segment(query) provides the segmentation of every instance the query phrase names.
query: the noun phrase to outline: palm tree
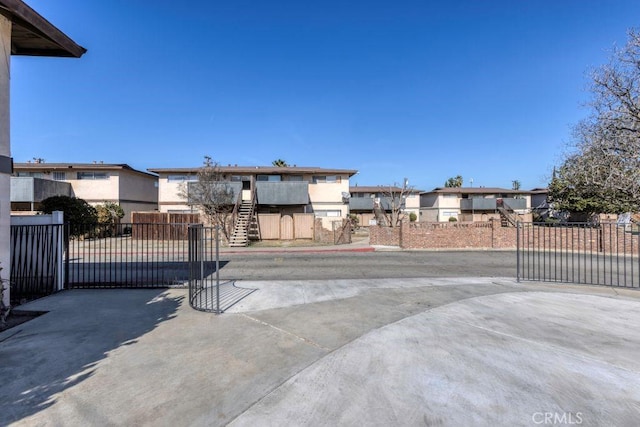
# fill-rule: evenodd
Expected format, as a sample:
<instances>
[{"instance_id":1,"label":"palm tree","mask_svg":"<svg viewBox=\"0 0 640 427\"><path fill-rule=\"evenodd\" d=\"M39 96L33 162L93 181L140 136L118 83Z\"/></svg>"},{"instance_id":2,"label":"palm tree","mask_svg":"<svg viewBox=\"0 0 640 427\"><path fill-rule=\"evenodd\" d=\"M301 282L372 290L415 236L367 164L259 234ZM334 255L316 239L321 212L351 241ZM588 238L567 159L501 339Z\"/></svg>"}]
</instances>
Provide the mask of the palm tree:
<instances>
[{"instance_id":1,"label":"palm tree","mask_svg":"<svg viewBox=\"0 0 640 427\"><path fill-rule=\"evenodd\" d=\"M289 167L288 163L285 160L281 159L277 159L272 162L272 164L273 166L278 167Z\"/></svg>"}]
</instances>

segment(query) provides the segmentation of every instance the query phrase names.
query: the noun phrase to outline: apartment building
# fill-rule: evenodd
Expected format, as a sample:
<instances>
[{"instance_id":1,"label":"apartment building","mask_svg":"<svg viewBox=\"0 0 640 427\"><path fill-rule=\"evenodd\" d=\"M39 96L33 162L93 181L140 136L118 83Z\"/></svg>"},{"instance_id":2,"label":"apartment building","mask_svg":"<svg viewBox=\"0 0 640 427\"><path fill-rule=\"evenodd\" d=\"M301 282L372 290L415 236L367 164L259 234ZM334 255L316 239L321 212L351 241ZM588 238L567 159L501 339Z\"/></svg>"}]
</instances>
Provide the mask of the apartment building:
<instances>
[{"instance_id":1,"label":"apartment building","mask_svg":"<svg viewBox=\"0 0 640 427\"><path fill-rule=\"evenodd\" d=\"M55 163L36 162L32 163L15 163L11 194L12 210L20 211L29 210L38 210L39 203L48 197L58 195L71 195L85 200L93 206L107 202L118 203L123 209L125 213L123 220L128 223L131 219L131 212L138 211L156 211L158 207L158 179L156 175L148 172L136 170L126 164L105 164L101 162L89 163ZM57 184L50 182L54 180Z\"/></svg>"},{"instance_id":2,"label":"apartment building","mask_svg":"<svg viewBox=\"0 0 640 427\"><path fill-rule=\"evenodd\" d=\"M458 221L487 221L493 218L501 219L501 211L522 216L529 215L531 208L531 191L498 188L480 187L444 187L420 194L420 203L421 221L432 222L446 222L454 218Z\"/></svg>"},{"instance_id":3,"label":"apartment building","mask_svg":"<svg viewBox=\"0 0 640 427\"><path fill-rule=\"evenodd\" d=\"M348 198L349 194L349 179L358 171L352 170L313 167L233 166L219 166L220 177L234 190L237 201L255 204L256 213L278 213L282 214L311 213L323 220L323 225L329 228L332 221L347 217L349 210ZM181 196L181 189L188 187L189 183L197 181L197 175L200 168L154 168L148 170L158 175L159 189L158 203L160 212L192 212L197 209Z\"/></svg>"},{"instance_id":4,"label":"apartment building","mask_svg":"<svg viewBox=\"0 0 640 427\"><path fill-rule=\"evenodd\" d=\"M402 188L395 186L353 186L349 188L350 196L349 205L351 214L357 214L360 226L366 226L378 224L385 221L380 216L381 211L388 213L391 211L392 194L399 198L402 192ZM420 209L420 190L412 189L406 192L401 200L397 200L403 213L408 217L413 213L419 221Z\"/></svg>"}]
</instances>

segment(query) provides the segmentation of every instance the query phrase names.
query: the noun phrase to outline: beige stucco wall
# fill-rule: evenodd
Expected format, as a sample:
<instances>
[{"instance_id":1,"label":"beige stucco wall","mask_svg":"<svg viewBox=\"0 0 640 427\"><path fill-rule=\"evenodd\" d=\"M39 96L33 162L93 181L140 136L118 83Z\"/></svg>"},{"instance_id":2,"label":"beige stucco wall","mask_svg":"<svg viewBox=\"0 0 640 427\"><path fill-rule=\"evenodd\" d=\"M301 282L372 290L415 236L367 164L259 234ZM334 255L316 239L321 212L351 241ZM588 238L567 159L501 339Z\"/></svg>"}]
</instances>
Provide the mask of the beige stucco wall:
<instances>
[{"instance_id":1,"label":"beige stucco wall","mask_svg":"<svg viewBox=\"0 0 640 427\"><path fill-rule=\"evenodd\" d=\"M309 182L309 195L311 207L314 212L319 211L340 211L340 217L320 217L324 228L331 230L333 226L332 222L341 221L349 215L349 207L348 203L344 203L342 194L343 192L349 194L349 175L337 175L339 178L337 182L317 183L313 183L313 176L306 176L303 178Z\"/></svg>"},{"instance_id":2,"label":"beige stucco wall","mask_svg":"<svg viewBox=\"0 0 640 427\"><path fill-rule=\"evenodd\" d=\"M184 199L179 196L180 190L188 183L184 182L168 182L168 174L160 174L158 178L158 209L160 212L179 211L190 211L191 207L187 205Z\"/></svg>"},{"instance_id":3,"label":"beige stucco wall","mask_svg":"<svg viewBox=\"0 0 640 427\"><path fill-rule=\"evenodd\" d=\"M66 173L66 181L70 183L73 189L73 194L77 197L85 200L91 204L107 201L117 202L120 186L118 173L115 171L99 171L108 174L109 179L97 179L77 180L77 173L86 172L93 172L89 169L84 170L75 170Z\"/></svg>"},{"instance_id":4,"label":"beige stucco wall","mask_svg":"<svg viewBox=\"0 0 640 427\"><path fill-rule=\"evenodd\" d=\"M168 182L168 174L160 174L158 181L158 201L160 204L171 203L177 203L179 204L184 203L184 199L179 197L179 193L181 186L186 185L186 182Z\"/></svg>"},{"instance_id":5,"label":"beige stucco wall","mask_svg":"<svg viewBox=\"0 0 640 427\"><path fill-rule=\"evenodd\" d=\"M10 104L9 100L10 96L10 80L11 26L11 21L5 17L0 15L0 42L3 47L3 65L0 69L0 155L11 157L10 140ZM0 174L0 266L3 269L0 274L3 280L9 280L10 274L10 174ZM7 290L4 294L4 301L8 306L10 299L8 285ZM4 282L0 285L4 286Z\"/></svg>"},{"instance_id":6,"label":"beige stucco wall","mask_svg":"<svg viewBox=\"0 0 640 427\"><path fill-rule=\"evenodd\" d=\"M461 198L456 195L446 195L448 196L442 194L438 195L437 202L436 206L441 209L447 209L445 210L455 209L459 209L460 203Z\"/></svg>"},{"instance_id":7,"label":"beige stucco wall","mask_svg":"<svg viewBox=\"0 0 640 427\"><path fill-rule=\"evenodd\" d=\"M119 186L119 199L132 202L148 202L156 205L158 201L158 186L156 177L150 175L142 174L126 170L120 171Z\"/></svg>"},{"instance_id":8,"label":"beige stucco wall","mask_svg":"<svg viewBox=\"0 0 640 427\"><path fill-rule=\"evenodd\" d=\"M408 194L405 200L405 207L404 211L408 220L410 214L413 213L416 215L416 221L421 221L420 214L420 196L417 194Z\"/></svg>"},{"instance_id":9,"label":"beige stucco wall","mask_svg":"<svg viewBox=\"0 0 640 427\"><path fill-rule=\"evenodd\" d=\"M309 182L309 195L311 203L329 202L334 203L342 201L342 192L349 194L349 179L348 175L342 175L340 178L340 182L322 183L313 183L312 176L307 176L303 178Z\"/></svg>"}]
</instances>

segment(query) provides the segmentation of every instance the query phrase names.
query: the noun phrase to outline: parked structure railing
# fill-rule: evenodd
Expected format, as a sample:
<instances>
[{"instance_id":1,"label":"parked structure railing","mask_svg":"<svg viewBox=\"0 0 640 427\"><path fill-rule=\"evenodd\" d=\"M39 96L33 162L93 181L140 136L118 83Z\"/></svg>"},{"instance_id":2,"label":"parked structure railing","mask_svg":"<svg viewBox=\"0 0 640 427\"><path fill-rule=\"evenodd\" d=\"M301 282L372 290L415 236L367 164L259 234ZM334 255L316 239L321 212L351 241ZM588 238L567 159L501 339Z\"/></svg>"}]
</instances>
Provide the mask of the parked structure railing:
<instances>
[{"instance_id":1,"label":"parked structure railing","mask_svg":"<svg viewBox=\"0 0 640 427\"><path fill-rule=\"evenodd\" d=\"M525 280L576 283L636 288L640 287L640 226L633 224L601 223L602 224L578 223L549 225L530 223L518 223L517 232L517 280Z\"/></svg>"},{"instance_id":2,"label":"parked structure railing","mask_svg":"<svg viewBox=\"0 0 640 427\"><path fill-rule=\"evenodd\" d=\"M188 233L189 237L188 241L189 297L189 305L196 310L221 314L257 289L243 288L236 286L234 280L220 280L220 270L224 263L220 261L219 241L220 239L218 227L205 227L200 224L189 226Z\"/></svg>"}]
</instances>

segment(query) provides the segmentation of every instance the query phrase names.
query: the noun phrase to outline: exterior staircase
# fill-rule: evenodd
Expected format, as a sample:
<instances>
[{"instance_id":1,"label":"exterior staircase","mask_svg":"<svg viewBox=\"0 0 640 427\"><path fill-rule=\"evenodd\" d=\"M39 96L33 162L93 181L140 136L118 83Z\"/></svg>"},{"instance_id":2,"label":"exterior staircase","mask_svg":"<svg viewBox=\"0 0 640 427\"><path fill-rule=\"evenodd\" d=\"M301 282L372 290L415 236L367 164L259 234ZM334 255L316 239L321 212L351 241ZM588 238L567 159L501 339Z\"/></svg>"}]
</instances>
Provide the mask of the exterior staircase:
<instances>
[{"instance_id":1,"label":"exterior staircase","mask_svg":"<svg viewBox=\"0 0 640 427\"><path fill-rule=\"evenodd\" d=\"M251 200L243 200L238 209L237 218L235 222L233 231L229 239L229 247L244 247L248 246L250 240L254 235L257 230L257 222L255 216L255 203Z\"/></svg>"},{"instance_id":2,"label":"exterior staircase","mask_svg":"<svg viewBox=\"0 0 640 427\"><path fill-rule=\"evenodd\" d=\"M503 227L517 227L518 219L517 215L507 204L503 203L502 205L497 205L497 209L500 215L501 225Z\"/></svg>"}]
</instances>

